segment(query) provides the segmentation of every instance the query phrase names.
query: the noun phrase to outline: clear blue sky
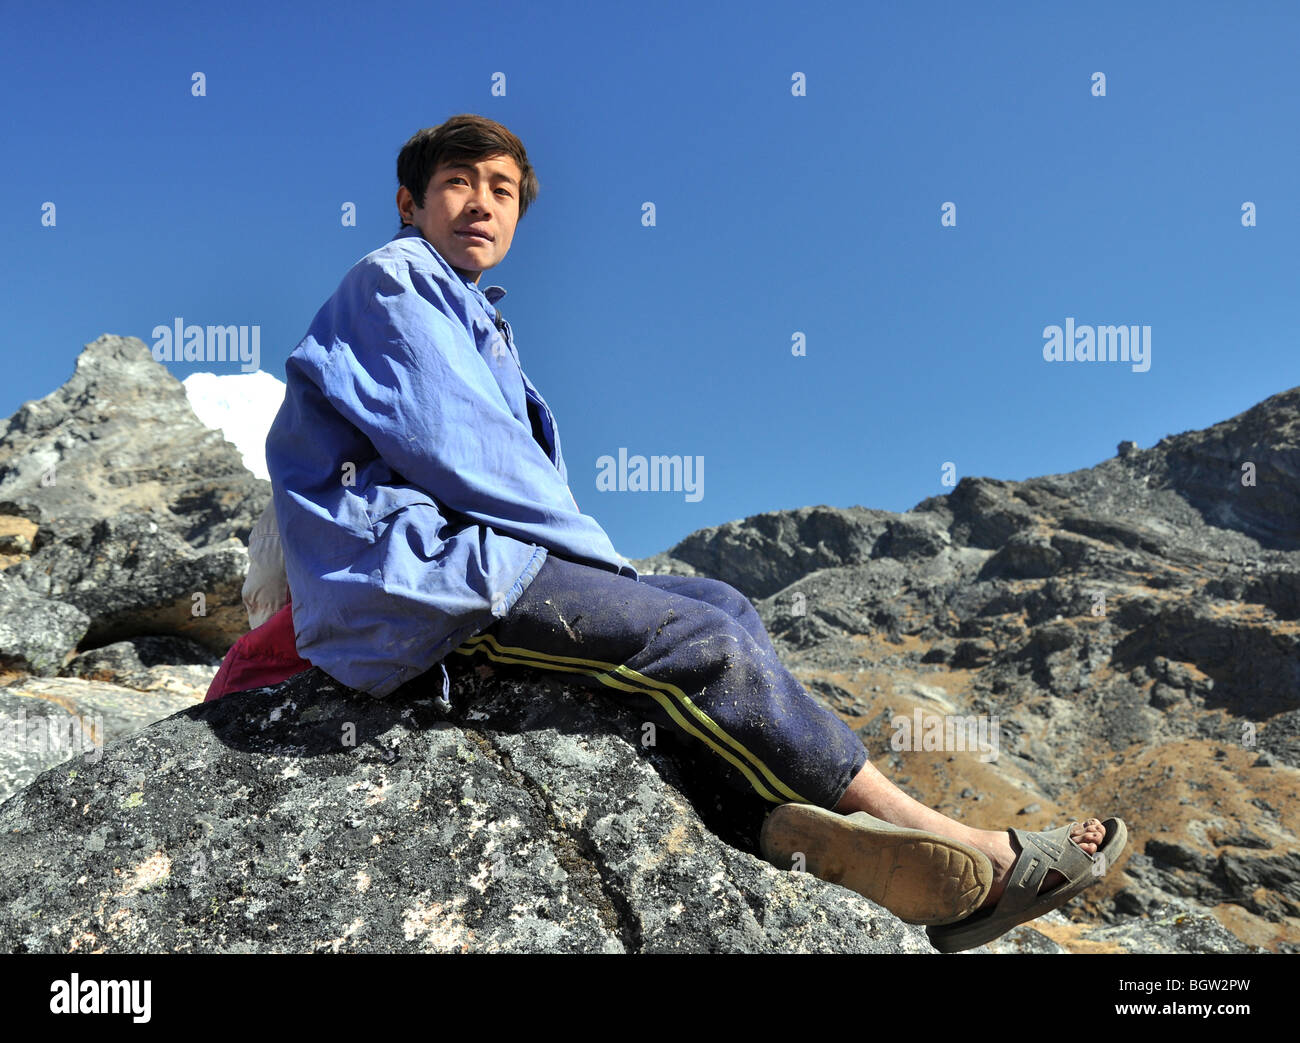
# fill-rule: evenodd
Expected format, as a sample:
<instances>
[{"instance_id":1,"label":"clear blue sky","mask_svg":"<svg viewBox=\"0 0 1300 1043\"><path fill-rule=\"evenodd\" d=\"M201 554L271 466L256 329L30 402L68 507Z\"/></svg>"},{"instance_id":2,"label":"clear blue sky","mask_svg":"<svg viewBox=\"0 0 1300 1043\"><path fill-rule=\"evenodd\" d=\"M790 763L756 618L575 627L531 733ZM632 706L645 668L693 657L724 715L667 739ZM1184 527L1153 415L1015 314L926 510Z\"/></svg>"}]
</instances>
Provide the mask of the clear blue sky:
<instances>
[{"instance_id":1,"label":"clear blue sky","mask_svg":"<svg viewBox=\"0 0 1300 1043\"><path fill-rule=\"evenodd\" d=\"M106 332L144 338L161 322L260 325L263 367L283 380L285 359L349 266L395 233L395 154L411 132L465 111L497 118L523 138L542 188L506 259L479 283L500 285L526 370L556 411L576 499L630 558L662 551L693 530L764 511L830 503L902 510L944 491L941 468L1013 480L1095 465L1126 438L1148 447L1165 435L1210 425L1296 384L1297 245L1300 240L1300 5L1289 3L889 4L688 3L602 6L510 1L484 5L367 3L338 14L333 4L6 4L0 54L4 155L0 168L2 416L64 383L83 344ZM704 497L688 503L685 492L596 492L597 456L627 452L704 457ZM1152 365L1043 361L1044 326L1149 324ZM357 227L341 227L340 206L356 203ZM941 206L956 203L957 227L941 227ZM206 74L206 97L191 96L192 72ZM57 204L57 226L41 226L44 202ZM1257 227L1240 223L1245 201L1257 206ZM807 356L791 355L794 332L807 335ZM657 207L656 227L641 225L644 201ZM1092 95L1095 71L1106 74L1106 97ZM793 74L806 76L806 97L792 96ZM506 96L491 93L496 72L505 73ZM174 365L178 379L210 365Z\"/></svg>"}]
</instances>

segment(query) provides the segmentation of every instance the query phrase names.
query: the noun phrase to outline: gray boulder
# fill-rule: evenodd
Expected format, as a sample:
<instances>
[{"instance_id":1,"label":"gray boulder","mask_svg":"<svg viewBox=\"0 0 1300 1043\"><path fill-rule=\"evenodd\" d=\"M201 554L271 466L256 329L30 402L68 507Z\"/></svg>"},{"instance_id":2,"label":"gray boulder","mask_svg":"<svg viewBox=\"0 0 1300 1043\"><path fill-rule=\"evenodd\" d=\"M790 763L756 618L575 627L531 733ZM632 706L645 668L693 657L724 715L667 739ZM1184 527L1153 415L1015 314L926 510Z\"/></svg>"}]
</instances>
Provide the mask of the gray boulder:
<instances>
[{"instance_id":1,"label":"gray boulder","mask_svg":"<svg viewBox=\"0 0 1300 1043\"><path fill-rule=\"evenodd\" d=\"M248 618L240 595L248 564L247 549L237 540L199 551L146 515L128 514L111 519L79 519L41 526L32 556L6 570L36 594L77 608L91 620L80 642L93 647L144 634L170 634L185 637L221 656L248 628Z\"/></svg>"},{"instance_id":2,"label":"gray boulder","mask_svg":"<svg viewBox=\"0 0 1300 1043\"><path fill-rule=\"evenodd\" d=\"M33 592L18 577L0 572L0 668L42 676L53 676L63 667L90 626L90 617L75 605L43 597Z\"/></svg>"},{"instance_id":3,"label":"gray boulder","mask_svg":"<svg viewBox=\"0 0 1300 1043\"><path fill-rule=\"evenodd\" d=\"M21 516L49 524L79 518L95 521L125 512L150 515L163 528L199 549L224 545L231 536L245 543L270 494L270 483L254 477L245 467L238 449L195 416L180 380L153 357L149 346L137 338L104 335L83 347L70 380L43 398L22 404L0 431L0 515Z\"/></svg>"},{"instance_id":4,"label":"gray boulder","mask_svg":"<svg viewBox=\"0 0 1300 1043\"><path fill-rule=\"evenodd\" d=\"M84 759L89 763L99 762L104 744L137 731L155 721L201 701L206 690L143 693L120 685L70 678L25 678L17 679L0 689L0 801L8 798L48 768L72 759Z\"/></svg>"},{"instance_id":5,"label":"gray boulder","mask_svg":"<svg viewBox=\"0 0 1300 1043\"><path fill-rule=\"evenodd\" d=\"M453 714L446 717L419 678L383 702L349 691L314 669L287 682L188 709L105 746L97 764L79 758L47 771L0 809L0 950L15 952L462 952L930 952L924 933L853 893L805 874L782 871L723 841L700 820L673 762L638 745L642 722L602 696L561 686L522 669L493 679L467 669L454 672Z\"/></svg>"}]
</instances>

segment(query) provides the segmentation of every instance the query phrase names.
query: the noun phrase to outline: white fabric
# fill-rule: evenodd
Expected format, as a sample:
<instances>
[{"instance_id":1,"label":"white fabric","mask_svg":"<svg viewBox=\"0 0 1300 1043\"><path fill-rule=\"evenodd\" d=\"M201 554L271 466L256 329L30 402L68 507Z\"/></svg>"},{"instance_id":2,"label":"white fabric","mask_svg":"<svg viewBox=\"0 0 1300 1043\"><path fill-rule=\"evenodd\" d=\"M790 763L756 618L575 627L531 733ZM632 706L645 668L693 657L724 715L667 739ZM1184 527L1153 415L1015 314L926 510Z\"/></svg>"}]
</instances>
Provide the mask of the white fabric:
<instances>
[{"instance_id":1,"label":"white fabric","mask_svg":"<svg viewBox=\"0 0 1300 1043\"><path fill-rule=\"evenodd\" d=\"M244 605L248 613L250 630L258 628L288 603L290 595L273 498L271 499L251 532L249 542L249 570L241 592Z\"/></svg>"}]
</instances>

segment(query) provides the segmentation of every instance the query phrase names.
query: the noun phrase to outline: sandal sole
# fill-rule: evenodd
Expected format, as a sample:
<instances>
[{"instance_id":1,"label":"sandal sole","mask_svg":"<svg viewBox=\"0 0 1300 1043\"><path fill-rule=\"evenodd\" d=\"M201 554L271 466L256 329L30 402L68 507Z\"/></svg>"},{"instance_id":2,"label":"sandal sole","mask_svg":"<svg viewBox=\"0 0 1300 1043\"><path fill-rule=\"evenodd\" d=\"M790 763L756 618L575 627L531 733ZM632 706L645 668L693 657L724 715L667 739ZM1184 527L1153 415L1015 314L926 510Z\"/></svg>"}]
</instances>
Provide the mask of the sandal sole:
<instances>
[{"instance_id":1,"label":"sandal sole","mask_svg":"<svg viewBox=\"0 0 1300 1043\"><path fill-rule=\"evenodd\" d=\"M968 917L986 897L993 883L993 868L987 857L973 847L921 830L896 826L860 812L848 817L813 805L785 804L774 810L765 821L760 834L760 848L765 858L780 868L789 869L795 856L802 853L806 872L852 890L889 910L904 922L925 925L945 925Z\"/></svg>"}]
</instances>

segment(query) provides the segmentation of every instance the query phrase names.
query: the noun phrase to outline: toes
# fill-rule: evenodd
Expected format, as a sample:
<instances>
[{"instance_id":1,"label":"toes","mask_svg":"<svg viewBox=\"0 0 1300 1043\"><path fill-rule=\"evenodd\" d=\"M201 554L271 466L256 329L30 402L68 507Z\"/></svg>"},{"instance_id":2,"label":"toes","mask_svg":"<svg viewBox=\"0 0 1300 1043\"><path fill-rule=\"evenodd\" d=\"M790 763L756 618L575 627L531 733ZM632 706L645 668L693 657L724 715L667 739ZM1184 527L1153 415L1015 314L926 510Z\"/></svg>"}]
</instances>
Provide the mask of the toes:
<instances>
[{"instance_id":1,"label":"toes","mask_svg":"<svg viewBox=\"0 0 1300 1043\"><path fill-rule=\"evenodd\" d=\"M1089 854L1096 854L1105 838L1105 830L1103 824L1097 818L1091 818L1082 823L1076 824L1070 835L1077 845Z\"/></svg>"}]
</instances>

